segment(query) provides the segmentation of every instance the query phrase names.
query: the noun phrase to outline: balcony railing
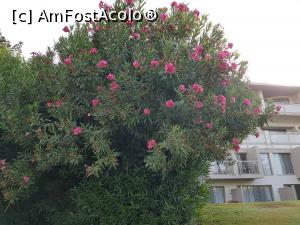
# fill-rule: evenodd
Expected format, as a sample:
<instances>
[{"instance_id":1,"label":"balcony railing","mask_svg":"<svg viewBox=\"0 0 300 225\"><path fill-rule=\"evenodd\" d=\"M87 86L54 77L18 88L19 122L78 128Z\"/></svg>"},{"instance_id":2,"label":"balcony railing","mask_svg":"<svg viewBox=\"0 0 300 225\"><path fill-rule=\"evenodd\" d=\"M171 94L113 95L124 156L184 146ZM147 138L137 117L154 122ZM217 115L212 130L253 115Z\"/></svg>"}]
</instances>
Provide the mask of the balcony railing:
<instances>
[{"instance_id":1,"label":"balcony railing","mask_svg":"<svg viewBox=\"0 0 300 225\"><path fill-rule=\"evenodd\" d=\"M259 133L259 137L257 138L254 136L250 136L243 141L242 145L245 145L249 147L252 146L258 146L262 145L266 147L268 146L272 147L274 145L287 145L291 147L291 148L298 147L300 146L300 132L276 132L268 131L266 132L261 132Z\"/></svg>"},{"instance_id":2,"label":"balcony railing","mask_svg":"<svg viewBox=\"0 0 300 225\"><path fill-rule=\"evenodd\" d=\"M238 170L240 175L249 174L259 174L259 169L258 162L256 161L239 161L237 162Z\"/></svg>"},{"instance_id":3,"label":"balcony railing","mask_svg":"<svg viewBox=\"0 0 300 225\"><path fill-rule=\"evenodd\" d=\"M230 179L258 179L263 177L263 173L260 173L258 161L238 161L231 165L225 165L221 163L214 163L210 168L210 178L213 179L219 179L223 180Z\"/></svg>"},{"instance_id":4,"label":"balcony railing","mask_svg":"<svg viewBox=\"0 0 300 225\"><path fill-rule=\"evenodd\" d=\"M217 164L215 164L211 166L210 172L213 174L232 174L234 173L233 166L231 165L225 165L221 163Z\"/></svg>"},{"instance_id":5,"label":"balcony railing","mask_svg":"<svg viewBox=\"0 0 300 225\"><path fill-rule=\"evenodd\" d=\"M286 103L275 103L276 106L281 106L281 111L280 109L279 114L294 115L300 115L300 104Z\"/></svg>"}]
</instances>

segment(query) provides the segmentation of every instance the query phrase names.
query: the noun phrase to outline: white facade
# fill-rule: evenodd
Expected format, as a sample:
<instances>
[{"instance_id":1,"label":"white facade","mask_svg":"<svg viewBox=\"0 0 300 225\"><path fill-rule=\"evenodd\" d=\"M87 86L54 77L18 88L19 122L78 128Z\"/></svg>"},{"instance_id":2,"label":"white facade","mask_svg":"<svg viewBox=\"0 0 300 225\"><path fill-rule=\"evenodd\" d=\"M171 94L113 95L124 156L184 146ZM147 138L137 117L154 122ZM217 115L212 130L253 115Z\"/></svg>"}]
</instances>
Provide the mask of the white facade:
<instances>
[{"instance_id":1,"label":"white facade","mask_svg":"<svg viewBox=\"0 0 300 225\"><path fill-rule=\"evenodd\" d=\"M262 130L258 129L260 137L250 136L241 144L241 149L239 153L232 152L232 158L235 160L232 165L225 165L221 162L213 164L210 171L211 193L211 202L219 203L226 202L241 202L264 201L300 200L300 87L294 87L278 86L263 84L250 84L251 88L255 91L262 101L262 106L264 106L265 102L271 100L282 107L278 115L274 116L266 129Z\"/></svg>"}]
</instances>

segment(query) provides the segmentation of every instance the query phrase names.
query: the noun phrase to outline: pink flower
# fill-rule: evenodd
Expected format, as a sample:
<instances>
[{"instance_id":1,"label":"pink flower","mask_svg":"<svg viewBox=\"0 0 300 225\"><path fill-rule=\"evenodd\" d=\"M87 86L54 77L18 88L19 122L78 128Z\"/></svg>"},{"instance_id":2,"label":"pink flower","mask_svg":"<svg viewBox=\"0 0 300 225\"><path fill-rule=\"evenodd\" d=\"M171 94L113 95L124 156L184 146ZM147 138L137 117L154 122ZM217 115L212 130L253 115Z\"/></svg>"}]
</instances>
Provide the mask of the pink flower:
<instances>
[{"instance_id":1,"label":"pink flower","mask_svg":"<svg viewBox=\"0 0 300 225\"><path fill-rule=\"evenodd\" d=\"M177 7L178 3L175 1L174 0L171 4L172 7Z\"/></svg>"},{"instance_id":2,"label":"pink flower","mask_svg":"<svg viewBox=\"0 0 300 225\"><path fill-rule=\"evenodd\" d=\"M278 113L280 111L282 107L279 105L277 106L275 107L277 108L275 108Z\"/></svg>"},{"instance_id":3,"label":"pink flower","mask_svg":"<svg viewBox=\"0 0 300 225\"><path fill-rule=\"evenodd\" d=\"M160 14L160 20L164 21L168 19L168 15L164 13L162 14Z\"/></svg>"},{"instance_id":4,"label":"pink flower","mask_svg":"<svg viewBox=\"0 0 300 225\"><path fill-rule=\"evenodd\" d=\"M193 85L192 83L192 88L195 92L199 94L203 92L204 91L201 85L200 85L196 83L194 83Z\"/></svg>"},{"instance_id":5,"label":"pink flower","mask_svg":"<svg viewBox=\"0 0 300 225\"><path fill-rule=\"evenodd\" d=\"M240 151L240 147L241 146L238 145L234 146L233 150L234 149L235 150L235 152L239 152Z\"/></svg>"},{"instance_id":6,"label":"pink flower","mask_svg":"<svg viewBox=\"0 0 300 225\"><path fill-rule=\"evenodd\" d=\"M204 49L204 47L200 44L198 45L196 45L195 48L195 52L200 55L200 53L201 55Z\"/></svg>"},{"instance_id":7,"label":"pink flower","mask_svg":"<svg viewBox=\"0 0 300 225\"><path fill-rule=\"evenodd\" d=\"M221 104L221 107L222 113L225 113L226 109L226 97L222 95L219 95L219 100Z\"/></svg>"},{"instance_id":8,"label":"pink flower","mask_svg":"<svg viewBox=\"0 0 300 225\"><path fill-rule=\"evenodd\" d=\"M52 101L50 99L47 103L47 107L51 107L52 105Z\"/></svg>"},{"instance_id":9,"label":"pink flower","mask_svg":"<svg viewBox=\"0 0 300 225\"><path fill-rule=\"evenodd\" d=\"M120 86L117 82L113 81L111 84L111 90L113 91L117 91L120 87Z\"/></svg>"},{"instance_id":10,"label":"pink flower","mask_svg":"<svg viewBox=\"0 0 300 225\"><path fill-rule=\"evenodd\" d=\"M128 26L133 26L134 24L134 22L130 20L128 20L127 23Z\"/></svg>"},{"instance_id":11,"label":"pink flower","mask_svg":"<svg viewBox=\"0 0 300 225\"><path fill-rule=\"evenodd\" d=\"M101 0L99 3L99 8L101 9L102 7L103 9L106 3L105 2Z\"/></svg>"},{"instance_id":12,"label":"pink flower","mask_svg":"<svg viewBox=\"0 0 300 225\"><path fill-rule=\"evenodd\" d=\"M179 3L177 6L177 10L181 12L187 12L189 9L186 4L182 3Z\"/></svg>"},{"instance_id":13,"label":"pink flower","mask_svg":"<svg viewBox=\"0 0 300 225\"><path fill-rule=\"evenodd\" d=\"M26 184L30 181L30 177L28 176L24 176L23 179L24 184Z\"/></svg>"},{"instance_id":14,"label":"pink flower","mask_svg":"<svg viewBox=\"0 0 300 225\"><path fill-rule=\"evenodd\" d=\"M247 106L251 106L251 100L249 99L244 99L243 102L243 104Z\"/></svg>"},{"instance_id":15,"label":"pink flower","mask_svg":"<svg viewBox=\"0 0 300 225\"><path fill-rule=\"evenodd\" d=\"M193 12L194 15L197 19L200 15L200 14L199 10L195 9Z\"/></svg>"},{"instance_id":16,"label":"pink flower","mask_svg":"<svg viewBox=\"0 0 300 225\"><path fill-rule=\"evenodd\" d=\"M97 107L100 103L100 100L97 98L93 99L91 102L93 107Z\"/></svg>"},{"instance_id":17,"label":"pink flower","mask_svg":"<svg viewBox=\"0 0 300 225\"><path fill-rule=\"evenodd\" d=\"M3 159L1 160L0 161L0 169L7 167L6 166L6 161L7 160Z\"/></svg>"},{"instance_id":18,"label":"pink flower","mask_svg":"<svg viewBox=\"0 0 300 225\"><path fill-rule=\"evenodd\" d=\"M115 75L111 73L109 73L106 77L108 80L113 81L115 80Z\"/></svg>"},{"instance_id":19,"label":"pink flower","mask_svg":"<svg viewBox=\"0 0 300 225\"><path fill-rule=\"evenodd\" d=\"M261 112L261 108L260 107L256 107L254 110L255 115L256 114L260 114Z\"/></svg>"},{"instance_id":20,"label":"pink flower","mask_svg":"<svg viewBox=\"0 0 300 225\"><path fill-rule=\"evenodd\" d=\"M230 50L233 46L233 43L228 43L228 47Z\"/></svg>"},{"instance_id":21,"label":"pink flower","mask_svg":"<svg viewBox=\"0 0 300 225\"><path fill-rule=\"evenodd\" d=\"M168 108L173 108L175 106L175 102L174 104L173 100L169 100L165 103Z\"/></svg>"},{"instance_id":22,"label":"pink flower","mask_svg":"<svg viewBox=\"0 0 300 225\"><path fill-rule=\"evenodd\" d=\"M259 133L257 131L255 134L256 138L259 138Z\"/></svg>"},{"instance_id":23,"label":"pink flower","mask_svg":"<svg viewBox=\"0 0 300 225\"><path fill-rule=\"evenodd\" d=\"M219 98L221 105L226 105L226 97L223 95L219 95Z\"/></svg>"},{"instance_id":24,"label":"pink flower","mask_svg":"<svg viewBox=\"0 0 300 225\"><path fill-rule=\"evenodd\" d=\"M143 26L141 30L142 30L143 33L147 33L151 31L150 30L148 26Z\"/></svg>"},{"instance_id":25,"label":"pink flower","mask_svg":"<svg viewBox=\"0 0 300 225\"><path fill-rule=\"evenodd\" d=\"M235 136L232 140L233 148L237 153L240 149L240 145L239 147L240 143L240 140L237 138Z\"/></svg>"},{"instance_id":26,"label":"pink flower","mask_svg":"<svg viewBox=\"0 0 300 225\"><path fill-rule=\"evenodd\" d=\"M200 110L202 107L203 109L203 103L200 101L196 101L195 104L195 109Z\"/></svg>"},{"instance_id":27,"label":"pink flower","mask_svg":"<svg viewBox=\"0 0 300 225\"><path fill-rule=\"evenodd\" d=\"M165 74L174 74L176 70L176 68L173 63L167 63L165 66Z\"/></svg>"},{"instance_id":28,"label":"pink flower","mask_svg":"<svg viewBox=\"0 0 300 225\"><path fill-rule=\"evenodd\" d=\"M220 70L225 71L227 71L229 67L229 66L228 62L224 61L220 61L222 62L219 62L218 66Z\"/></svg>"},{"instance_id":29,"label":"pink flower","mask_svg":"<svg viewBox=\"0 0 300 225\"><path fill-rule=\"evenodd\" d=\"M63 101L64 100L60 99L56 101L55 104L56 107L61 107L63 102Z\"/></svg>"},{"instance_id":30,"label":"pink flower","mask_svg":"<svg viewBox=\"0 0 300 225\"><path fill-rule=\"evenodd\" d=\"M180 85L179 86L179 91L182 93L184 93L186 90L185 86L182 84Z\"/></svg>"},{"instance_id":31,"label":"pink flower","mask_svg":"<svg viewBox=\"0 0 300 225\"><path fill-rule=\"evenodd\" d=\"M147 146L148 150L150 150L154 148L156 144L156 141L154 139L150 139L149 141L148 139Z\"/></svg>"},{"instance_id":32,"label":"pink flower","mask_svg":"<svg viewBox=\"0 0 300 225\"><path fill-rule=\"evenodd\" d=\"M230 69L233 71L236 71L238 66L236 63L232 62L230 65Z\"/></svg>"},{"instance_id":33,"label":"pink flower","mask_svg":"<svg viewBox=\"0 0 300 225\"><path fill-rule=\"evenodd\" d=\"M235 145L239 145L240 144L240 140L238 138L234 137L233 139L232 137L232 144Z\"/></svg>"},{"instance_id":34,"label":"pink flower","mask_svg":"<svg viewBox=\"0 0 300 225\"><path fill-rule=\"evenodd\" d=\"M197 54L199 53L194 52L191 54L191 58L195 61L196 61L196 62L201 60L201 57Z\"/></svg>"},{"instance_id":35,"label":"pink flower","mask_svg":"<svg viewBox=\"0 0 300 225\"><path fill-rule=\"evenodd\" d=\"M100 9L104 8L105 10L109 12L111 8L112 7L103 1L100 1L99 3L99 7Z\"/></svg>"},{"instance_id":36,"label":"pink flower","mask_svg":"<svg viewBox=\"0 0 300 225\"><path fill-rule=\"evenodd\" d=\"M213 128L213 124L211 123L206 123L206 128L211 129Z\"/></svg>"},{"instance_id":37,"label":"pink flower","mask_svg":"<svg viewBox=\"0 0 300 225\"><path fill-rule=\"evenodd\" d=\"M212 57L211 55L207 53L206 55L205 53L205 58L208 62L209 61L213 58Z\"/></svg>"},{"instance_id":38,"label":"pink flower","mask_svg":"<svg viewBox=\"0 0 300 225\"><path fill-rule=\"evenodd\" d=\"M64 60L64 64L67 65L71 65L72 64L72 60L70 56Z\"/></svg>"},{"instance_id":39,"label":"pink flower","mask_svg":"<svg viewBox=\"0 0 300 225\"><path fill-rule=\"evenodd\" d=\"M64 26L63 31L67 33L71 31L70 30L68 26Z\"/></svg>"},{"instance_id":40,"label":"pink flower","mask_svg":"<svg viewBox=\"0 0 300 225\"><path fill-rule=\"evenodd\" d=\"M90 50L90 54L97 54L97 48L91 48Z\"/></svg>"},{"instance_id":41,"label":"pink flower","mask_svg":"<svg viewBox=\"0 0 300 225\"><path fill-rule=\"evenodd\" d=\"M77 136L81 134L82 133L82 129L79 127L74 128L72 129L73 133L73 135Z\"/></svg>"},{"instance_id":42,"label":"pink flower","mask_svg":"<svg viewBox=\"0 0 300 225\"><path fill-rule=\"evenodd\" d=\"M145 108L144 111L144 115L148 116L149 114L150 116L151 110L149 108Z\"/></svg>"},{"instance_id":43,"label":"pink flower","mask_svg":"<svg viewBox=\"0 0 300 225\"><path fill-rule=\"evenodd\" d=\"M152 60L151 63L151 67L154 68L155 68L161 63L157 60Z\"/></svg>"},{"instance_id":44,"label":"pink flower","mask_svg":"<svg viewBox=\"0 0 300 225\"><path fill-rule=\"evenodd\" d=\"M109 63L105 60L100 60L98 64L97 63L97 67L101 68L104 69L102 68L107 68L108 64Z\"/></svg>"},{"instance_id":45,"label":"pink flower","mask_svg":"<svg viewBox=\"0 0 300 225\"><path fill-rule=\"evenodd\" d=\"M135 33L135 32L131 34L131 36L133 39L137 39L138 41L140 38L140 34L139 33Z\"/></svg>"},{"instance_id":46,"label":"pink flower","mask_svg":"<svg viewBox=\"0 0 300 225\"><path fill-rule=\"evenodd\" d=\"M220 60L222 60L229 57L230 53L228 51L224 50L223 51L219 51L217 55Z\"/></svg>"},{"instance_id":47,"label":"pink flower","mask_svg":"<svg viewBox=\"0 0 300 225\"><path fill-rule=\"evenodd\" d=\"M126 2L126 4L131 5L134 3L134 0L125 0Z\"/></svg>"},{"instance_id":48,"label":"pink flower","mask_svg":"<svg viewBox=\"0 0 300 225\"><path fill-rule=\"evenodd\" d=\"M139 61L135 60L133 63L133 67L136 69L140 67L140 65Z\"/></svg>"},{"instance_id":49,"label":"pink flower","mask_svg":"<svg viewBox=\"0 0 300 225\"><path fill-rule=\"evenodd\" d=\"M98 32L102 29L101 28L98 24L95 28L96 32Z\"/></svg>"}]
</instances>

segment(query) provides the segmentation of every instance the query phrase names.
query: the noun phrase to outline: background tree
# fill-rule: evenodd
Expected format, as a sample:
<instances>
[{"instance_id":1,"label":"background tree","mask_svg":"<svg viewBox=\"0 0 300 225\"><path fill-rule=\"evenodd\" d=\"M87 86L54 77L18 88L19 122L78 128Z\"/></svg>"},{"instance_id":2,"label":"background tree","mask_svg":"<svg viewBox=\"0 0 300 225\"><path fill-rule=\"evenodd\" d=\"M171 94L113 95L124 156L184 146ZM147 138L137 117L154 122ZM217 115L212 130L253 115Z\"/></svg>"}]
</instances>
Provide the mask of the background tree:
<instances>
[{"instance_id":1,"label":"background tree","mask_svg":"<svg viewBox=\"0 0 300 225\"><path fill-rule=\"evenodd\" d=\"M45 55L36 54L26 63L18 61L23 75L7 90L14 97L8 100L8 94L1 95L1 121L9 138L19 147L14 157L2 156L0 184L5 212L2 216L4 224L101 224L106 225L117 224L191 224L195 208L200 207L206 198L205 186L198 177L207 175L210 162L228 155L228 149L239 150L239 143L259 126L264 125L273 113L272 106L262 110L259 101L248 87L243 77L246 69L246 63L238 61L238 53L225 38L221 26L210 23L206 15L190 10L186 4L173 2L170 9L164 8L158 9L159 19L155 22L136 22L118 23L104 21L65 27L66 36L60 38L53 49L49 49ZM117 1L112 7L101 1L98 6L107 10L125 10L129 7L143 11L144 1ZM9 74L13 74L11 69L4 69ZM21 89L27 92L20 94Z\"/></svg>"}]
</instances>

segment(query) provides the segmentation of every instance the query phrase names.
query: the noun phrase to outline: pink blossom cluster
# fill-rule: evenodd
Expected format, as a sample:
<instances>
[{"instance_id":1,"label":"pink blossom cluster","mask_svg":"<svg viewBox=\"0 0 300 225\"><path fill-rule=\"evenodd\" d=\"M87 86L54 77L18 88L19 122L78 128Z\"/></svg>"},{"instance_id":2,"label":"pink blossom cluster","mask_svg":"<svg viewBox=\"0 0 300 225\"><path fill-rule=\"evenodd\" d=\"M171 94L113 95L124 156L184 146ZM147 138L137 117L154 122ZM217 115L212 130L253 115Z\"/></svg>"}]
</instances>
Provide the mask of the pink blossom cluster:
<instances>
[{"instance_id":1,"label":"pink blossom cluster","mask_svg":"<svg viewBox=\"0 0 300 225\"><path fill-rule=\"evenodd\" d=\"M198 44L200 45L196 45L194 50L191 55L192 60L196 61L200 61L201 59L201 54L202 54L204 49L202 45Z\"/></svg>"},{"instance_id":2,"label":"pink blossom cluster","mask_svg":"<svg viewBox=\"0 0 300 225\"><path fill-rule=\"evenodd\" d=\"M156 144L156 140L154 139L150 139L149 141L148 139L147 146L148 150L152 150L155 146Z\"/></svg>"},{"instance_id":3,"label":"pink blossom cluster","mask_svg":"<svg viewBox=\"0 0 300 225\"><path fill-rule=\"evenodd\" d=\"M101 0L99 3L99 8L102 9L102 8L106 10L108 12L111 10L112 6Z\"/></svg>"},{"instance_id":4,"label":"pink blossom cluster","mask_svg":"<svg viewBox=\"0 0 300 225\"><path fill-rule=\"evenodd\" d=\"M144 114L145 116L149 116L151 112L152 111L148 108L145 108L144 110Z\"/></svg>"},{"instance_id":5,"label":"pink blossom cluster","mask_svg":"<svg viewBox=\"0 0 300 225\"><path fill-rule=\"evenodd\" d=\"M1 160L0 161L0 170L5 170L6 168L6 161L7 160L3 159Z\"/></svg>"},{"instance_id":6,"label":"pink blossom cluster","mask_svg":"<svg viewBox=\"0 0 300 225\"><path fill-rule=\"evenodd\" d=\"M64 64L68 66L72 64L72 60L71 56L69 56L65 59L64 60Z\"/></svg>"},{"instance_id":7,"label":"pink blossom cluster","mask_svg":"<svg viewBox=\"0 0 300 225\"><path fill-rule=\"evenodd\" d=\"M157 60L153 59L150 64L151 64L151 68L153 68L153 69L158 67L160 64L161 63Z\"/></svg>"},{"instance_id":8,"label":"pink blossom cluster","mask_svg":"<svg viewBox=\"0 0 300 225\"><path fill-rule=\"evenodd\" d=\"M30 177L28 176L24 176L23 179L24 184L26 184L30 181Z\"/></svg>"},{"instance_id":9,"label":"pink blossom cluster","mask_svg":"<svg viewBox=\"0 0 300 225\"><path fill-rule=\"evenodd\" d=\"M238 67L238 65L234 62L229 62L229 61L231 54L229 51L225 50L222 50L217 53L217 57L219 61L218 64L218 66L220 70L225 72L229 70L234 71L236 71ZM227 45L232 47L233 45L234 44L230 43Z\"/></svg>"},{"instance_id":10,"label":"pink blossom cluster","mask_svg":"<svg viewBox=\"0 0 300 225\"><path fill-rule=\"evenodd\" d=\"M101 101L97 98L96 98L92 100L91 103L93 107L97 107L100 103Z\"/></svg>"},{"instance_id":11,"label":"pink blossom cluster","mask_svg":"<svg viewBox=\"0 0 300 225\"><path fill-rule=\"evenodd\" d=\"M168 19L168 15L166 13L162 13L162 15L161 13L159 17L161 21L166 21Z\"/></svg>"},{"instance_id":12,"label":"pink blossom cluster","mask_svg":"<svg viewBox=\"0 0 300 225\"><path fill-rule=\"evenodd\" d=\"M232 140L233 148L237 153L240 149L240 140L238 138L234 137Z\"/></svg>"},{"instance_id":13,"label":"pink blossom cluster","mask_svg":"<svg viewBox=\"0 0 300 225\"><path fill-rule=\"evenodd\" d=\"M203 92L204 91L203 87L199 84L198 83L194 83L193 85L192 83L192 88L195 92L195 93L199 94Z\"/></svg>"},{"instance_id":14,"label":"pink blossom cluster","mask_svg":"<svg viewBox=\"0 0 300 225\"><path fill-rule=\"evenodd\" d=\"M59 99L53 102L52 100L48 100L47 104L47 108L48 106L49 108L54 106L58 108L62 106L63 102L63 99Z\"/></svg>"},{"instance_id":15,"label":"pink blossom cluster","mask_svg":"<svg viewBox=\"0 0 300 225\"><path fill-rule=\"evenodd\" d=\"M174 0L171 4L171 6L175 8L177 10L181 12L188 12L189 10L188 6L186 4L182 3L178 3L175 1Z\"/></svg>"},{"instance_id":16,"label":"pink blossom cluster","mask_svg":"<svg viewBox=\"0 0 300 225\"><path fill-rule=\"evenodd\" d=\"M167 63L165 66L165 74L174 74L176 70L176 68L174 64L172 63Z\"/></svg>"},{"instance_id":17,"label":"pink blossom cluster","mask_svg":"<svg viewBox=\"0 0 300 225\"><path fill-rule=\"evenodd\" d=\"M219 99L221 106L221 110L223 114L225 113L226 109L226 97L223 95L219 95Z\"/></svg>"},{"instance_id":18,"label":"pink blossom cluster","mask_svg":"<svg viewBox=\"0 0 300 225\"><path fill-rule=\"evenodd\" d=\"M82 132L81 126L80 128L79 126L72 129L72 131L74 136L79 136Z\"/></svg>"},{"instance_id":19,"label":"pink blossom cluster","mask_svg":"<svg viewBox=\"0 0 300 225\"><path fill-rule=\"evenodd\" d=\"M247 106L251 106L251 104L252 104L250 99L244 99L243 102L244 105Z\"/></svg>"},{"instance_id":20,"label":"pink blossom cluster","mask_svg":"<svg viewBox=\"0 0 300 225\"><path fill-rule=\"evenodd\" d=\"M97 67L101 68L102 69L109 67L108 66L108 62L105 60L103 59L99 61L97 65Z\"/></svg>"}]
</instances>

